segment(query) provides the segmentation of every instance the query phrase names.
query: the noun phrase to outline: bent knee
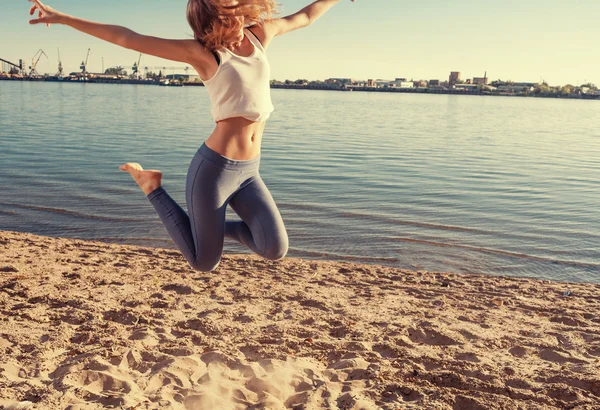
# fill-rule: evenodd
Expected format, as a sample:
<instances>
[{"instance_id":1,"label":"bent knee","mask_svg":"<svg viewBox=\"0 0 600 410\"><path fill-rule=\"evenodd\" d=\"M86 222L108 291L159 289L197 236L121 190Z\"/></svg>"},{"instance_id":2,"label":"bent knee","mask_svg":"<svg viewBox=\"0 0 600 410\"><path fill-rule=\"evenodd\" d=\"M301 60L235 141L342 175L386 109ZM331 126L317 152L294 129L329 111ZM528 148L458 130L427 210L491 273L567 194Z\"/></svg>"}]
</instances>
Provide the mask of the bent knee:
<instances>
[{"instance_id":1,"label":"bent knee","mask_svg":"<svg viewBox=\"0 0 600 410\"><path fill-rule=\"evenodd\" d=\"M282 243L267 249L263 256L267 259L275 261L275 260L279 260L284 258L286 255L288 251L288 245L286 241Z\"/></svg>"},{"instance_id":2,"label":"bent knee","mask_svg":"<svg viewBox=\"0 0 600 410\"><path fill-rule=\"evenodd\" d=\"M199 260L191 261L189 262L191 267L195 270L201 272L210 272L214 270L216 270L220 263L220 259L216 261L212 260Z\"/></svg>"}]
</instances>

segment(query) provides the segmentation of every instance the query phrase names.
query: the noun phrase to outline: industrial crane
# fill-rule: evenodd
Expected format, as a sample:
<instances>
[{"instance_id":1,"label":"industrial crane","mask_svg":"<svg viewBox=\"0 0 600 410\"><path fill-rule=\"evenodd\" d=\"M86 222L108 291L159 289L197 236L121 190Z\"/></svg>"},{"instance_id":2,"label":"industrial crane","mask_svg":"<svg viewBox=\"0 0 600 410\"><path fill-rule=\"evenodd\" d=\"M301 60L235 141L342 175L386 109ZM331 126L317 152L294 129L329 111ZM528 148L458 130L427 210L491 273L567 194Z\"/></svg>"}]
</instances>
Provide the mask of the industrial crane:
<instances>
[{"instance_id":1,"label":"industrial crane","mask_svg":"<svg viewBox=\"0 0 600 410\"><path fill-rule=\"evenodd\" d=\"M87 55L85 61L82 61L80 68L82 71L82 72L84 75L87 74L87 70L86 72L89 57L91 50L89 47L88 50Z\"/></svg>"},{"instance_id":2,"label":"industrial crane","mask_svg":"<svg viewBox=\"0 0 600 410\"><path fill-rule=\"evenodd\" d=\"M32 66L28 67L30 68L29 76L33 77L34 76L40 76L36 69L36 67L42 55L48 58L45 52L41 49L33 56L32 61Z\"/></svg>"},{"instance_id":3,"label":"industrial crane","mask_svg":"<svg viewBox=\"0 0 600 410\"><path fill-rule=\"evenodd\" d=\"M58 77L62 77L63 75L63 68L60 56L60 52L59 48L57 48L58 52L58 71L56 75Z\"/></svg>"},{"instance_id":4,"label":"industrial crane","mask_svg":"<svg viewBox=\"0 0 600 410\"><path fill-rule=\"evenodd\" d=\"M138 80L141 76L141 74L139 72L140 64L142 56L142 53L140 53L138 61L133 63L131 78L138 78Z\"/></svg>"}]
</instances>

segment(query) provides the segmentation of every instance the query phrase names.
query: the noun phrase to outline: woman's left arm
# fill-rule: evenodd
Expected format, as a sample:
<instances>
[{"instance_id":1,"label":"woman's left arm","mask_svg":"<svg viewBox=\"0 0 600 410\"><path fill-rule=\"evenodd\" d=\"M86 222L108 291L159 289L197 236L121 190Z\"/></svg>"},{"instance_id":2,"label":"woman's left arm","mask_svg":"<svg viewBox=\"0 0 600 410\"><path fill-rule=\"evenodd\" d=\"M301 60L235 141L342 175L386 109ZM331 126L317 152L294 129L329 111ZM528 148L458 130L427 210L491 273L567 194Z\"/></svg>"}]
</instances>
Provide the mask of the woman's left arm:
<instances>
[{"instance_id":1,"label":"woman's left arm","mask_svg":"<svg viewBox=\"0 0 600 410\"><path fill-rule=\"evenodd\" d=\"M307 27L318 19L328 11L333 6L339 2L339 0L318 0L305 7L296 13L279 19L272 20L273 30L272 29L274 36L278 36L300 28Z\"/></svg>"},{"instance_id":2,"label":"woman's left arm","mask_svg":"<svg viewBox=\"0 0 600 410\"><path fill-rule=\"evenodd\" d=\"M341 0L317 0L295 13L284 17L266 21L260 25L264 33L264 40L265 47L274 37L279 36L297 29L309 26L327 12L327 11Z\"/></svg>"}]
</instances>

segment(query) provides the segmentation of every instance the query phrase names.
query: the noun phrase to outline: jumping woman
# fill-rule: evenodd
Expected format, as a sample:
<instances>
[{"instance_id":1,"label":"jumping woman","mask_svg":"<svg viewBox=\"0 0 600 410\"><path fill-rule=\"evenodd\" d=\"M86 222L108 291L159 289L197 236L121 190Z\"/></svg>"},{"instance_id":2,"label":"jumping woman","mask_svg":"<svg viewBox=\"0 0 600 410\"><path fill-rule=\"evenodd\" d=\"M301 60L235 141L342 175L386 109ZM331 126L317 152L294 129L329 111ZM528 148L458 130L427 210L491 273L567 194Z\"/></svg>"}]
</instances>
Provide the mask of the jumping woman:
<instances>
[{"instance_id":1,"label":"jumping woman","mask_svg":"<svg viewBox=\"0 0 600 410\"><path fill-rule=\"evenodd\" d=\"M215 129L194 156L189 167L186 183L187 213L171 198L161 185L162 173L156 170L144 170L138 163L127 163L119 168L130 173L154 207L173 241L193 268L200 271L212 271L220 264L225 237L232 238L267 259L276 260L283 258L288 251L288 236L280 214L270 193L259 175L261 140L266 121L274 109L270 95L270 70L265 51L274 38L299 28L309 26L340 0L317 0L296 13L282 18L274 18L276 4L275 0L188 0L187 19L194 33L194 39L184 40L163 39L139 34L121 26L103 24L80 19L57 11L37 0L28 0L33 3L30 14L38 13L38 18L30 20L30 24L62 24L101 39L141 53L189 64L197 71L207 90L212 104L211 113L216 124ZM226 208L228 204L240 217L241 221L226 221Z\"/></svg>"}]
</instances>

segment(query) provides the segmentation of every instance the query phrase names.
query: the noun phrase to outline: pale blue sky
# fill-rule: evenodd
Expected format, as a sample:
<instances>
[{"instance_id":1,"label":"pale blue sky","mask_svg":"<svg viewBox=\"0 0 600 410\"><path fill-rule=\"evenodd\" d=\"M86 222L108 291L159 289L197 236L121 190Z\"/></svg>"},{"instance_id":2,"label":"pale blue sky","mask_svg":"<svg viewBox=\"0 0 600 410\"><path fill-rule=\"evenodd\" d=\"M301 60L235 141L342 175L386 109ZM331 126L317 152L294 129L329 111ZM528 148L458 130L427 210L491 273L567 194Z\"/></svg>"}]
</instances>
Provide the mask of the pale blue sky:
<instances>
[{"instance_id":1,"label":"pale blue sky","mask_svg":"<svg viewBox=\"0 0 600 410\"><path fill-rule=\"evenodd\" d=\"M358 0L354 3L343 0L312 26L275 39L268 51L272 68L272 78L281 80L302 78L323 79L330 77L381 78L447 79L450 70L462 71L464 79L482 75L486 69L490 78L520 81L537 81L543 78L551 84L582 83L586 80L600 85L600 52L598 42L600 38L600 0ZM57 64L57 46L67 72L77 71L89 47L92 51L88 67L89 71L100 72L104 56L104 67L124 65L128 70L139 54L101 41L62 26L30 26L27 0L4 0L0 6L0 25L2 29L0 57L13 61L23 58L30 64L32 57L41 47L50 57L40 61L37 71L55 73ZM92 20L123 25L142 33L171 38L191 38L191 32L184 17L187 0L111 0L93 1L71 0L50 0L48 4L61 11ZM310 0L285 0L281 14L290 14L309 4ZM144 55L141 66L183 66Z\"/></svg>"}]
</instances>

